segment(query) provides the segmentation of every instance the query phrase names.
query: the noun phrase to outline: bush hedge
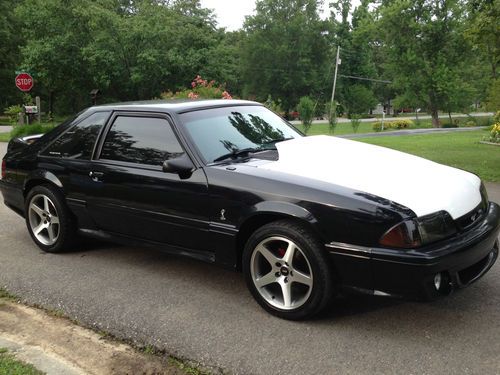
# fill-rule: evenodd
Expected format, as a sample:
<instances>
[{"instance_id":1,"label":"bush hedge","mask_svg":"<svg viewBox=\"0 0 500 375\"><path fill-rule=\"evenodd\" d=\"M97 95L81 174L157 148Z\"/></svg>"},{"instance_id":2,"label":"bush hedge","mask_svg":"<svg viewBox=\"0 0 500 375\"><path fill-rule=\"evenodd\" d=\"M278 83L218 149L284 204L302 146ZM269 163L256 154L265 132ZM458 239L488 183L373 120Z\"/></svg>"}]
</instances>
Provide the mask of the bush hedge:
<instances>
[{"instance_id":1,"label":"bush hedge","mask_svg":"<svg viewBox=\"0 0 500 375\"><path fill-rule=\"evenodd\" d=\"M402 119L397 119L399 120L385 121L384 124L384 130L406 129L411 127L415 124L412 120ZM379 133L382 129L382 122L378 121L373 124L373 130Z\"/></svg>"}]
</instances>

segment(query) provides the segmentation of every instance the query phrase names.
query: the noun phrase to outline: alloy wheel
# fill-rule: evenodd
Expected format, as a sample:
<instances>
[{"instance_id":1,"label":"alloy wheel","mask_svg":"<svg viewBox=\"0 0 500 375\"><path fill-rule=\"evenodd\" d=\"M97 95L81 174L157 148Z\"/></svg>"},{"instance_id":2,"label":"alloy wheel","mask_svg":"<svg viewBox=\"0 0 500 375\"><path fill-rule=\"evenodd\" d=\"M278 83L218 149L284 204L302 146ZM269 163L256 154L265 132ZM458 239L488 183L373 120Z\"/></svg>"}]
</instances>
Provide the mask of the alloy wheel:
<instances>
[{"instance_id":1,"label":"alloy wheel","mask_svg":"<svg viewBox=\"0 0 500 375\"><path fill-rule=\"evenodd\" d=\"M311 293L313 285L313 275L311 266L306 256L296 243L284 237L274 236L265 239L257 245L252 254L250 266L251 276L257 290L264 300L271 305L282 310L292 310L301 307L308 299Z\"/></svg>"},{"instance_id":2,"label":"alloy wheel","mask_svg":"<svg viewBox=\"0 0 500 375\"><path fill-rule=\"evenodd\" d=\"M57 210L54 204L50 198L43 194L38 194L33 196L29 204L28 212L31 231L37 240L44 245L51 246L56 243L59 237L60 229L60 222Z\"/></svg>"}]
</instances>

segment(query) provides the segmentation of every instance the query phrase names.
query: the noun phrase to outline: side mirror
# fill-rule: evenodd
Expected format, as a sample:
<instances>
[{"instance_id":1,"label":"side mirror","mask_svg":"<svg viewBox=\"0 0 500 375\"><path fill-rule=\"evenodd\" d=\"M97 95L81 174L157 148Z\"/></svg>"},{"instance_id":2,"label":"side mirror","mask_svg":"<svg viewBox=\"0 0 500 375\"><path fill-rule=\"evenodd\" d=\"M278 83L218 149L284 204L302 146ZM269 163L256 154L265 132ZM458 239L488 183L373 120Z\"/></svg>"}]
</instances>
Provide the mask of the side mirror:
<instances>
[{"instance_id":1,"label":"side mirror","mask_svg":"<svg viewBox=\"0 0 500 375\"><path fill-rule=\"evenodd\" d=\"M163 172L168 173L175 173L179 175L183 179L189 178L194 170L194 166L190 159L186 153L178 157L172 159L166 160L163 164Z\"/></svg>"}]
</instances>

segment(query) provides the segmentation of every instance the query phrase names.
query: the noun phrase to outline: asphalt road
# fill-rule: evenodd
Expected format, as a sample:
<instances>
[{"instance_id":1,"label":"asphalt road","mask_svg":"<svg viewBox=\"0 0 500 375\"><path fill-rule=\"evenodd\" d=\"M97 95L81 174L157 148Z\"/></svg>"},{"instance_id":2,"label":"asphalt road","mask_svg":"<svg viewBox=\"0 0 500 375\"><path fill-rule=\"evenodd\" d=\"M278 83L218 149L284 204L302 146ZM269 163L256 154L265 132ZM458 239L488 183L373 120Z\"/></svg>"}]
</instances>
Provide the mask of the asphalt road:
<instances>
[{"instance_id":1,"label":"asphalt road","mask_svg":"<svg viewBox=\"0 0 500 375\"><path fill-rule=\"evenodd\" d=\"M61 311L85 325L143 344L153 344L177 356L188 358L235 373L248 374L386 374L500 374L500 263L496 264L484 278L466 289L433 303L417 303L371 297L350 297L339 300L319 318L308 322L289 322L269 316L253 301L245 286L241 275L198 262L139 248L90 243L71 253L56 255L42 253L32 242L21 218L0 203L0 285L30 303ZM489 184L490 197L500 203L500 187ZM0 143L0 156L5 152L5 144Z\"/></svg>"}]
</instances>

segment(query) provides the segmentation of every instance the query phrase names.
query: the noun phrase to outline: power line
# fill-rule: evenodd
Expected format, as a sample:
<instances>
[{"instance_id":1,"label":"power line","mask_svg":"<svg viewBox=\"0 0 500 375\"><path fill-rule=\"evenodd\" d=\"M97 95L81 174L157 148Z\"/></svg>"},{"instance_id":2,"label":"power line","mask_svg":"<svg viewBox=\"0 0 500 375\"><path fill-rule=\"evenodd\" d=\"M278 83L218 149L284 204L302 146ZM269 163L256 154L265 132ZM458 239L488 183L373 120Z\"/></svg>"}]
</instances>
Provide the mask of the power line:
<instances>
[{"instance_id":1,"label":"power line","mask_svg":"<svg viewBox=\"0 0 500 375\"><path fill-rule=\"evenodd\" d=\"M343 78L348 78L362 80L370 81L384 83L392 83L392 81L375 79L370 78L353 76L349 75L338 74L338 76L345 77Z\"/></svg>"}]
</instances>

